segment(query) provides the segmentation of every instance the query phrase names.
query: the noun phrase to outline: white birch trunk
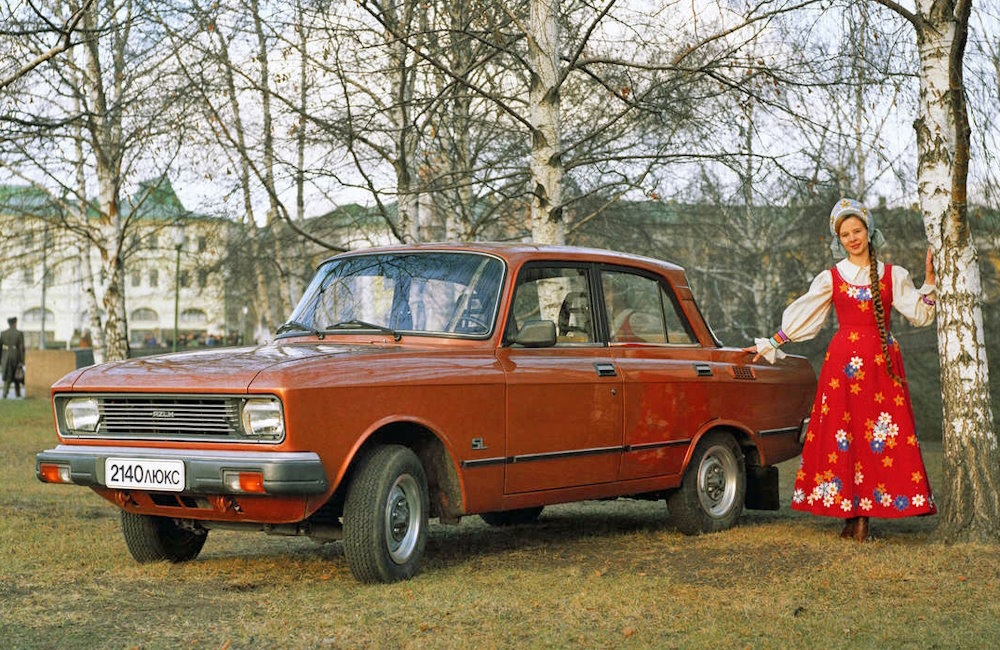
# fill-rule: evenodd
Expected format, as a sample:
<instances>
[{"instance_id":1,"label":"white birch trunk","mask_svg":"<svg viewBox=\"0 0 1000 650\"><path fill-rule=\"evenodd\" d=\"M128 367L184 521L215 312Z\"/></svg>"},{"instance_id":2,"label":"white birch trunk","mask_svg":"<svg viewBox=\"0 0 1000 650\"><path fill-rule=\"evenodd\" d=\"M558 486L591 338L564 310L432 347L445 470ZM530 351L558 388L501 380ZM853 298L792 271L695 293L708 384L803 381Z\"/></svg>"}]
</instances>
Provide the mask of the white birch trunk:
<instances>
[{"instance_id":1,"label":"white birch trunk","mask_svg":"<svg viewBox=\"0 0 1000 650\"><path fill-rule=\"evenodd\" d=\"M410 110L413 97L413 71L409 62L409 52L406 44L398 35L408 34L416 4L415 0L406 0L397 5L387 4L383 9L387 29L383 37L390 52L390 73L391 111L396 147L394 162L397 202L397 236L405 242L419 242L421 238L418 210L419 204L413 168L416 159L417 139L411 120Z\"/></svg>"},{"instance_id":2,"label":"white birch trunk","mask_svg":"<svg viewBox=\"0 0 1000 650\"><path fill-rule=\"evenodd\" d=\"M268 194L269 204L266 223L272 237L272 245L266 253L273 259L278 270L277 295L277 314L266 312L268 327L283 319L291 312L288 282L284 275L286 267L280 243L282 226L279 210L274 170L275 164L273 125L271 99L272 95L270 87L271 79L269 64L269 47L263 28L263 22L258 1L252 0L251 5L258 48L258 59L260 63L260 77L259 86L263 121L262 128L264 183Z\"/></svg>"},{"instance_id":3,"label":"white birch trunk","mask_svg":"<svg viewBox=\"0 0 1000 650\"><path fill-rule=\"evenodd\" d=\"M917 39L920 62L919 116L915 123L918 152L918 194L927 237L934 252L937 277L937 327L942 379L944 463L945 485L942 494L940 535L949 540L995 540L1000 534L1000 460L990 401L988 367L981 305L983 290L976 251L969 228L966 205L966 180L969 151L968 123L961 72L965 27L959 6L919 0L918 9L925 20L918 25Z\"/></svg>"},{"instance_id":4,"label":"white birch trunk","mask_svg":"<svg viewBox=\"0 0 1000 650\"><path fill-rule=\"evenodd\" d=\"M104 338L103 325L101 321L101 305L97 298L96 284L89 243L83 241L84 289L88 311L88 319L91 335L91 345L95 363L99 364L105 362L104 351Z\"/></svg>"},{"instance_id":5,"label":"white birch trunk","mask_svg":"<svg viewBox=\"0 0 1000 650\"><path fill-rule=\"evenodd\" d=\"M235 66L231 63L227 42L215 31L219 50L226 62L223 68L227 96L232 116L231 120L237 143L240 165L240 188L242 195L245 222L248 229L252 250L254 286L253 291L253 305L257 323L270 321L272 317L272 309L268 289L268 282L264 266L267 258L254 212L252 192L251 173L249 162L251 153L248 148L246 132L242 118L241 107L234 77Z\"/></svg>"},{"instance_id":6,"label":"white birch trunk","mask_svg":"<svg viewBox=\"0 0 1000 650\"><path fill-rule=\"evenodd\" d=\"M123 243L125 234L120 212L114 173L98 163L97 175L100 189L101 230L100 247L101 261L105 273L102 287L103 291L103 304L105 316L103 349L105 361L122 360L128 358L127 320L125 311Z\"/></svg>"},{"instance_id":7,"label":"white birch trunk","mask_svg":"<svg viewBox=\"0 0 1000 650\"><path fill-rule=\"evenodd\" d=\"M559 0L530 0L530 33L528 37L529 57L531 72L529 95L531 129L531 181L532 187L531 224L532 240L539 243L565 244L566 232L562 211L562 196L561 189L564 172L560 154L560 95L558 62L560 38L558 22Z\"/></svg>"},{"instance_id":8,"label":"white birch trunk","mask_svg":"<svg viewBox=\"0 0 1000 650\"><path fill-rule=\"evenodd\" d=\"M123 360L128 357L127 322L125 312L123 243L125 239L125 228L120 211L119 185L121 176L120 156L123 151L121 117L121 108L113 100L122 96L121 79L118 68L124 65L122 56L127 40L128 27L119 27L122 31L114 42L118 48L113 57L115 69L110 76L113 86L105 88L106 71L102 68L98 40L98 8L91 7L83 20L84 26L94 34L87 42L84 54L88 75L87 88L94 116L91 135L99 145L95 150L99 210L97 243L105 273L103 284L104 328L103 354L105 361Z\"/></svg>"}]
</instances>

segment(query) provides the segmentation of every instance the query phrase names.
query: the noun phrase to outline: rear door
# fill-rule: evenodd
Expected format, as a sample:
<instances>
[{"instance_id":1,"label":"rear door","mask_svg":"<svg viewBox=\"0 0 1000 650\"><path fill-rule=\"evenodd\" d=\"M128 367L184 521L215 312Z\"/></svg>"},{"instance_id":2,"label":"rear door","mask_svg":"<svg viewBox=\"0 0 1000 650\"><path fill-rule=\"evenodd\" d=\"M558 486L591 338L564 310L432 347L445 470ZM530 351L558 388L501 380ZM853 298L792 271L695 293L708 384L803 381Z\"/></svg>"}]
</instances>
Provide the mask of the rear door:
<instances>
[{"instance_id":1,"label":"rear door","mask_svg":"<svg viewBox=\"0 0 1000 650\"><path fill-rule=\"evenodd\" d=\"M607 314L611 358L624 382L624 452L620 476L622 480L678 474L682 471L684 459L694 434L718 411L714 401L712 351L702 347L692 331L669 284L663 278L624 267L602 267L599 274L601 290Z\"/></svg>"}]
</instances>

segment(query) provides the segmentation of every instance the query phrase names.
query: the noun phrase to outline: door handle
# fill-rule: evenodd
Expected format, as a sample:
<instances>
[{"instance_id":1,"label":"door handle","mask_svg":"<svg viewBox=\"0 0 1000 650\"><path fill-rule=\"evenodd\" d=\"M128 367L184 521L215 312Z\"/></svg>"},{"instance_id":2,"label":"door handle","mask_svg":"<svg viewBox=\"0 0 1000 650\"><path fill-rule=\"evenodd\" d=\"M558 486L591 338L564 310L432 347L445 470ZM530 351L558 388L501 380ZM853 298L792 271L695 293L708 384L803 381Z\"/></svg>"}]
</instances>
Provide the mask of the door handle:
<instances>
[{"instance_id":1,"label":"door handle","mask_svg":"<svg viewBox=\"0 0 1000 650\"><path fill-rule=\"evenodd\" d=\"M597 371L598 376L604 377L609 376L617 376L616 366L612 363L604 362L596 362L594 365Z\"/></svg>"},{"instance_id":2,"label":"door handle","mask_svg":"<svg viewBox=\"0 0 1000 650\"><path fill-rule=\"evenodd\" d=\"M713 376L712 368L709 364L703 363L695 363L694 365L696 372L696 376Z\"/></svg>"}]
</instances>

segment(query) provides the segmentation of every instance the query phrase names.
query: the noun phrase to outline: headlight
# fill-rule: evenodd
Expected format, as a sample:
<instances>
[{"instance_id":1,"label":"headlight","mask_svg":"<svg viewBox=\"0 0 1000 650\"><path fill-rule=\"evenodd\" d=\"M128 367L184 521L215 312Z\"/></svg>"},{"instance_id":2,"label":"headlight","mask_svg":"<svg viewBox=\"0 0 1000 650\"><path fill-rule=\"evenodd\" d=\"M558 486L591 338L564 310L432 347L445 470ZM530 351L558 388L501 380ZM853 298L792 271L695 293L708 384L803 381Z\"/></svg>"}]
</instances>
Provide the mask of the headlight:
<instances>
[{"instance_id":1,"label":"headlight","mask_svg":"<svg viewBox=\"0 0 1000 650\"><path fill-rule=\"evenodd\" d=\"M260 398L258 399L249 399L244 402L242 409L242 422L244 431L247 436L267 440L280 440L284 434L284 424L281 403L275 398Z\"/></svg>"},{"instance_id":2,"label":"headlight","mask_svg":"<svg viewBox=\"0 0 1000 650\"><path fill-rule=\"evenodd\" d=\"M64 409L64 417L66 425L71 433L96 433L100 422L100 414L97 400L93 398L79 398L67 400Z\"/></svg>"}]
</instances>

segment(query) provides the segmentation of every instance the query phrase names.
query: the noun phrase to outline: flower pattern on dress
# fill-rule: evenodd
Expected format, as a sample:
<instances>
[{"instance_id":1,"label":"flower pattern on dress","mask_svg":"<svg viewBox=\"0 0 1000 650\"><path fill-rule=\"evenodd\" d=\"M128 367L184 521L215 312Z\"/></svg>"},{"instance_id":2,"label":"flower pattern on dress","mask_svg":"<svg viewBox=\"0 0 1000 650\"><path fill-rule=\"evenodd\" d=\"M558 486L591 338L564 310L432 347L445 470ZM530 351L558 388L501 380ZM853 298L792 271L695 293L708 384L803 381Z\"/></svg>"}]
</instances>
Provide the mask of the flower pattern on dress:
<instances>
[{"instance_id":1,"label":"flower pattern on dress","mask_svg":"<svg viewBox=\"0 0 1000 650\"><path fill-rule=\"evenodd\" d=\"M850 446L850 436L845 430L841 429L836 432L837 447L841 451L847 451Z\"/></svg>"},{"instance_id":2,"label":"flower pattern on dress","mask_svg":"<svg viewBox=\"0 0 1000 650\"><path fill-rule=\"evenodd\" d=\"M847 295L854 300L860 303L869 302L872 298L870 286L848 285L846 291Z\"/></svg>"},{"instance_id":3,"label":"flower pattern on dress","mask_svg":"<svg viewBox=\"0 0 1000 650\"><path fill-rule=\"evenodd\" d=\"M863 366L863 362L862 358L854 355L844 369L844 374L848 377L853 379L859 376L859 372Z\"/></svg>"},{"instance_id":4,"label":"flower pattern on dress","mask_svg":"<svg viewBox=\"0 0 1000 650\"><path fill-rule=\"evenodd\" d=\"M897 437L899 429L898 425L894 423L891 415L886 412L882 412L874 424L871 434L872 438L870 447L874 453L881 454L887 445L891 448L895 446L895 438Z\"/></svg>"},{"instance_id":5,"label":"flower pattern on dress","mask_svg":"<svg viewBox=\"0 0 1000 650\"><path fill-rule=\"evenodd\" d=\"M828 507L832 505L840 493L842 484L839 478L832 478L834 479L818 483L806 499L811 504L817 502L821 502Z\"/></svg>"}]
</instances>

